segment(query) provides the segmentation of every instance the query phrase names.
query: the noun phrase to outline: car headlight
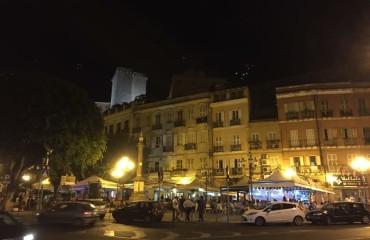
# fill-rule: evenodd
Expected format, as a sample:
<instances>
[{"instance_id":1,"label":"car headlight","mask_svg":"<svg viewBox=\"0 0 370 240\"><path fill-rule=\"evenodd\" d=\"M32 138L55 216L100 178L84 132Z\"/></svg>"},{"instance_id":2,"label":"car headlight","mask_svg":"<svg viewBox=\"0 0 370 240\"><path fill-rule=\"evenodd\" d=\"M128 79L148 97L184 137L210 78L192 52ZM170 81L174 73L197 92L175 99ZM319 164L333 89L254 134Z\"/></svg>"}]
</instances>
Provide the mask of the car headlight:
<instances>
[{"instance_id":1,"label":"car headlight","mask_svg":"<svg viewBox=\"0 0 370 240\"><path fill-rule=\"evenodd\" d=\"M24 236L23 239L24 240L33 240L34 239L34 235L32 234L28 234Z\"/></svg>"},{"instance_id":2,"label":"car headlight","mask_svg":"<svg viewBox=\"0 0 370 240\"><path fill-rule=\"evenodd\" d=\"M251 216L257 214L257 212L250 212L252 213L248 213L247 216Z\"/></svg>"}]
</instances>

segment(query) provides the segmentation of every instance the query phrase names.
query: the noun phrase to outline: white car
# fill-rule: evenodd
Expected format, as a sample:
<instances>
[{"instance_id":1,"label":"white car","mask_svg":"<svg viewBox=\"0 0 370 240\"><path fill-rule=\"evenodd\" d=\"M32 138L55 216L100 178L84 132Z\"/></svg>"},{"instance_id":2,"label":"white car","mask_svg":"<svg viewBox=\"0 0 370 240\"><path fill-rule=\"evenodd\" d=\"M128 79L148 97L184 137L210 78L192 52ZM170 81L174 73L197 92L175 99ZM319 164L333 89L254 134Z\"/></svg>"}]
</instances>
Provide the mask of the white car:
<instances>
[{"instance_id":1,"label":"white car","mask_svg":"<svg viewBox=\"0 0 370 240\"><path fill-rule=\"evenodd\" d=\"M304 208L297 203L291 202L271 202L256 209L251 209L243 213L242 217L242 221L248 223L253 223L258 226L262 226L267 223L293 223L298 226L303 224L305 216Z\"/></svg>"}]
</instances>

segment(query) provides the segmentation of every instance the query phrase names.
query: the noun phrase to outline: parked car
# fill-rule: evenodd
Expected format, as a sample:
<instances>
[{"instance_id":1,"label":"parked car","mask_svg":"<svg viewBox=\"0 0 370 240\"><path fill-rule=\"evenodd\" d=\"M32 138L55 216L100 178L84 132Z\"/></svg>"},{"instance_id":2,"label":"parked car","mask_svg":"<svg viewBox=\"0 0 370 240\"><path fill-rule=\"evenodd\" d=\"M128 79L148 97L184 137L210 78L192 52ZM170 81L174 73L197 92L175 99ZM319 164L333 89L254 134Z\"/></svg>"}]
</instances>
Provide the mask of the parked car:
<instances>
[{"instance_id":1,"label":"parked car","mask_svg":"<svg viewBox=\"0 0 370 240\"><path fill-rule=\"evenodd\" d=\"M112 211L112 215L116 222L121 222L124 220L143 220L149 222L154 221L158 222L162 220L164 213L163 209L159 202L153 201L136 201L130 203L126 206L122 208Z\"/></svg>"},{"instance_id":2,"label":"parked car","mask_svg":"<svg viewBox=\"0 0 370 240\"><path fill-rule=\"evenodd\" d=\"M10 213L4 211L0 211L0 239L17 239L32 240L34 239L34 235L20 222L15 219Z\"/></svg>"},{"instance_id":3,"label":"parked car","mask_svg":"<svg viewBox=\"0 0 370 240\"><path fill-rule=\"evenodd\" d=\"M250 209L243 213L242 217L242 221L248 223L253 223L258 226L262 226L269 223L293 223L298 226L303 224L304 219L305 215L304 212L304 208L297 203L291 202L271 202L256 209Z\"/></svg>"},{"instance_id":4,"label":"parked car","mask_svg":"<svg viewBox=\"0 0 370 240\"><path fill-rule=\"evenodd\" d=\"M107 203L105 201L98 199L84 199L80 200L77 201L81 202L87 202L93 204L95 206L98 213L100 219L104 219L105 216L107 212L107 206L106 208Z\"/></svg>"},{"instance_id":5,"label":"parked car","mask_svg":"<svg viewBox=\"0 0 370 240\"><path fill-rule=\"evenodd\" d=\"M356 222L360 222L364 224L370 224L370 205L359 202L334 202L325 204L321 209L309 211L306 215L306 220L314 224L323 223L328 225L332 223L339 222L347 222L351 223Z\"/></svg>"},{"instance_id":6,"label":"parked car","mask_svg":"<svg viewBox=\"0 0 370 240\"><path fill-rule=\"evenodd\" d=\"M38 220L40 224L53 223L62 223L71 224L75 226L90 225L95 224L98 219L98 213L94 205L90 203L84 202L65 202L67 203L62 203L56 207L42 212L37 215Z\"/></svg>"}]
</instances>

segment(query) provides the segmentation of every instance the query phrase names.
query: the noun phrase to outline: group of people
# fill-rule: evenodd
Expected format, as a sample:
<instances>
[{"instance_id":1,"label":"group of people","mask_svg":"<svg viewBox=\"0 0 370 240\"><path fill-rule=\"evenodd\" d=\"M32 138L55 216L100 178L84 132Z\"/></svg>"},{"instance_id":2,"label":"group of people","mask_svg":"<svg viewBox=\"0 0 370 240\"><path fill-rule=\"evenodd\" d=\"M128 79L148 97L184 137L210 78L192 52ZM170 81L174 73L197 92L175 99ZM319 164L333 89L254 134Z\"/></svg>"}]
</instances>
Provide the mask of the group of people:
<instances>
[{"instance_id":1,"label":"group of people","mask_svg":"<svg viewBox=\"0 0 370 240\"><path fill-rule=\"evenodd\" d=\"M198 220L199 222L203 222L204 220L203 216L206 206L205 200L204 200L203 196L199 196L201 197L195 201L194 201L189 198L185 199L182 195L179 199L176 195L172 200L172 211L173 215L172 220L175 221L179 221L183 220L183 216L185 213L185 221L190 221L190 216L192 212L198 212Z\"/></svg>"}]
</instances>

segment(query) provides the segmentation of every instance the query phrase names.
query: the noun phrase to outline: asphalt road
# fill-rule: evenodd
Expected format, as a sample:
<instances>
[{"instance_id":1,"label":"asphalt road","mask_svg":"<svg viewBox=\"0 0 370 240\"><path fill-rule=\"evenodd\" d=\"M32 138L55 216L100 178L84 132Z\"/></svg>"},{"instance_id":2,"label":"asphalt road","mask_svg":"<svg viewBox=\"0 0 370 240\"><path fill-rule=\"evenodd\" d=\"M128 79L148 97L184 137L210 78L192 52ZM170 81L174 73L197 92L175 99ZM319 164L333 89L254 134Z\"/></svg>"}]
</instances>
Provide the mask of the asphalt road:
<instances>
[{"instance_id":1,"label":"asphalt road","mask_svg":"<svg viewBox=\"0 0 370 240\"><path fill-rule=\"evenodd\" d=\"M201 223L195 221L191 222L171 222L168 215L161 223L148 223L137 221L132 221L121 224L115 223L113 219L108 216L103 220L98 222L95 226L91 227L77 228L64 225L40 225L34 222L28 220L26 224L33 232L38 240L58 240L81 239L101 240L105 239L109 240L116 239L161 239L165 240L178 239L236 239L281 240L319 240L323 239L328 240L355 240L370 239L370 225L364 225L359 223L349 224L339 224L327 226L323 225L319 225L305 224L301 226L295 226L291 224L273 225L258 227L237 221L238 216L232 216L228 224L225 218L220 217L216 223L214 216L210 215L207 219L208 221Z\"/></svg>"}]
</instances>

